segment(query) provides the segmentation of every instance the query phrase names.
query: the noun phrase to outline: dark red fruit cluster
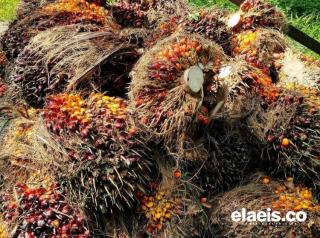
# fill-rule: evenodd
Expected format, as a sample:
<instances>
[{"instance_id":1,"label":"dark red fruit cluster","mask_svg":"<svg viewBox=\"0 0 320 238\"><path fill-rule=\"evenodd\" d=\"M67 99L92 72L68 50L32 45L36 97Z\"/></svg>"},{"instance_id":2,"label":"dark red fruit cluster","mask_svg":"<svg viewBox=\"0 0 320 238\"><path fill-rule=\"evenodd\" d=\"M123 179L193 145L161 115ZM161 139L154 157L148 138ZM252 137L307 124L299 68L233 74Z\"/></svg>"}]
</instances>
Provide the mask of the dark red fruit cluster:
<instances>
[{"instance_id":1,"label":"dark red fruit cluster","mask_svg":"<svg viewBox=\"0 0 320 238\"><path fill-rule=\"evenodd\" d=\"M222 46L225 52L230 55L231 51L230 46L231 31L228 30L226 25L223 20L225 13L222 11L214 11L212 12L208 11L204 11L200 13L200 18L193 18L185 21L182 25L188 32L201 34L205 37L217 43Z\"/></svg>"},{"instance_id":2,"label":"dark red fruit cluster","mask_svg":"<svg viewBox=\"0 0 320 238\"><path fill-rule=\"evenodd\" d=\"M56 135L71 135L76 134L84 140L92 143L97 148L108 142L110 138L119 142L126 142L129 144L134 144L129 138L134 135L134 127L130 128L127 121L128 117L126 102L122 99L105 96L101 94L92 94L87 100L83 100L79 94L60 94L51 97L46 108L44 110L42 114L45 120L48 129Z\"/></svg>"},{"instance_id":3,"label":"dark red fruit cluster","mask_svg":"<svg viewBox=\"0 0 320 238\"><path fill-rule=\"evenodd\" d=\"M106 11L94 4L89 4L88 2L75 0L61 0L40 8L28 15L23 19L14 21L10 26L8 30L1 39L1 43L5 52L10 60L15 59L28 43L33 36L40 31L43 31L53 27L75 24L92 24L98 26L103 26L108 25L116 27L116 25L109 20L109 16Z\"/></svg>"},{"instance_id":4,"label":"dark red fruit cluster","mask_svg":"<svg viewBox=\"0 0 320 238\"><path fill-rule=\"evenodd\" d=\"M4 52L0 50L0 77L3 77L5 73L4 70L7 63L7 58Z\"/></svg>"},{"instance_id":5,"label":"dark red fruit cluster","mask_svg":"<svg viewBox=\"0 0 320 238\"><path fill-rule=\"evenodd\" d=\"M284 149L288 151L292 150L296 150L296 148L300 148L299 152L300 151L304 151L311 155L315 157L319 157L320 155L319 144L315 144L314 142L306 143L308 141L313 140L319 135L320 125L320 112L319 108L304 103L304 98L300 96L280 96L279 101L284 107L289 112L293 105L298 105L296 111L289 124L285 131L280 128L278 130L270 131L266 138L268 142L273 144L275 148L280 150Z\"/></svg>"},{"instance_id":6,"label":"dark red fruit cluster","mask_svg":"<svg viewBox=\"0 0 320 238\"><path fill-rule=\"evenodd\" d=\"M16 60L14 69L10 76L10 80L14 81L16 83L21 87L22 91L22 95L29 105L37 108L43 106L44 100L47 94L54 92L58 92L63 91L67 83L72 76L71 73L58 72L52 73L49 77L47 72L51 72L52 69L56 66L57 62L61 61L63 56L61 57L55 57L55 59L47 62L42 58L46 56L47 52L46 50L39 52L35 50L30 46L26 46L19 56ZM97 26L89 24L90 25L77 25L75 28L76 33L89 32L94 32L100 30Z\"/></svg>"},{"instance_id":7,"label":"dark red fruit cluster","mask_svg":"<svg viewBox=\"0 0 320 238\"><path fill-rule=\"evenodd\" d=\"M5 85L1 82L1 77L0 80L0 99L4 94L6 89Z\"/></svg>"},{"instance_id":8,"label":"dark red fruit cluster","mask_svg":"<svg viewBox=\"0 0 320 238\"><path fill-rule=\"evenodd\" d=\"M85 101L77 94L61 94L50 97L47 106L43 111L42 115L49 131L51 131L57 140L66 147L71 164L78 164L79 169L74 175L75 180L71 182L77 184L76 189L93 198L95 204L99 201L99 208L104 212L112 211L114 205L121 210L126 206L131 206L135 200L133 195L136 189L137 184L141 185L145 184L148 179L149 165L148 159L143 156L142 150L143 146L137 138L137 130L130 121L128 115L127 104L123 99L106 96L98 93L89 96ZM80 140L74 144L68 142L77 137Z\"/></svg>"},{"instance_id":9,"label":"dark red fruit cluster","mask_svg":"<svg viewBox=\"0 0 320 238\"><path fill-rule=\"evenodd\" d=\"M59 190L59 185L53 184L47 189L42 187L36 188L30 188L26 185L18 184L16 188L18 199L15 203L12 199L12 196L8 195L4 195L1 197L2 207L5 221L8 225L17 224L17 228L14 233L13 237L22 238L28 237L29 238L43 237L56 238L68 237L83 238L87 238L91 237L89 230L86 228L84 218L79 212L79 211L70 206L63 194Z\"/></svg>"},{"instance_id":10,"label":"dark red fruit cluster","mask_svg":"<svg viewBox=\"0 0 320 238\"><path fill-rule=\"evenodd\" d=\"M274 28L279 30L283 28L284 24L284 15L280 12L271 4L266 1L260 0L246 0L241 4L240 8L240 12L243 18L240 26L244 29L253 29L259 27L270 28Z\"/></svg>"},{"instance_id":11,"label":"dark red fruit cluster","mask_svg":"<svg viewBox=\"0 0 320 238\"><path fill-rule=\"evenodd\" d=\"M145 26L148 24L148 20L146 14L146 12L142 10L143 8L141 4L135 3L120 2L115 4L112 7L112 14L119 25L126 27L140 27Z\"/></svg>"}]
</instances>

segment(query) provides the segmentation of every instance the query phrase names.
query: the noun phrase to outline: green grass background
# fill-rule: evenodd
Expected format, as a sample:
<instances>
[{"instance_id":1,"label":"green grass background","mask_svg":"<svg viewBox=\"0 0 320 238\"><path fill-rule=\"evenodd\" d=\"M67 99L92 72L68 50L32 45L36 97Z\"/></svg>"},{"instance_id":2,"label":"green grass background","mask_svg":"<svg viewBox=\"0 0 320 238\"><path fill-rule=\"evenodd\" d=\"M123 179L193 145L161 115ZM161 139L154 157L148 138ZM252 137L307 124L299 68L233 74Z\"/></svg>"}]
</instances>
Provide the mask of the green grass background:
<instances>
[{"instance_id":1,"label":"green grass background","mask_svg":"<svg viewBox=\"0 0 320 238\"><path fill-rule=\"evenodd\" d=\"M286 15L290 23L306 33L310 36L320 41L320 0L268 0L271 2L282 10ZM15 9L17 4L20 0L0 0L0 21L12 20L15 16ZM231 10L236 10L236 6L231 3L227 0L188 0L193 4L198 7L209 7L213 5L217 5L221 7L227 8ZM301 45L294 43L299 49L320 59L320 56L313 53L309 51Z\"/></svg>"},{"instance_id":2,"label":"green grass background","mask_svg":"<svg viewBox=\"0 0 320 238\"><path fill-rule=\"evenodd\" d=\"M15 16L15 12L16 6L19 1L20 0L0 0L0 21L12 20Z\"/></svg>"}]
</instances>

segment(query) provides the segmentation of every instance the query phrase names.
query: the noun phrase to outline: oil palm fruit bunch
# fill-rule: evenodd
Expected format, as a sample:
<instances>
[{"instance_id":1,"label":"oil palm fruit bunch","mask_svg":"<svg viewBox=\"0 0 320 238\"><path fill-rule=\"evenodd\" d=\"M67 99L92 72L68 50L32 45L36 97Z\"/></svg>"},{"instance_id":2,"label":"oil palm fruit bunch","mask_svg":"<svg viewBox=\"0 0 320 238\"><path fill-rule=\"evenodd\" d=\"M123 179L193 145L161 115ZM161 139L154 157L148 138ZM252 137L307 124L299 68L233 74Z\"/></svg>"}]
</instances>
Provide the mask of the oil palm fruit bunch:
<instances>
[{"instance_id":1,"label":"oil palm fruit bunch","mask_svg":"<svg viewBox=\"0 0 320 238\"><path fill-rule=\"evenodd\" d=\"M105 213L132 207L136 201L135 192L141 189L148 189L148 181L151 176L152 166L149 159L146 154L147 150L129 117L126 103L123 99L110 97L99 94L92 94L85 100L76 94L61 94L50 97L46 107L43 112L44 121L48 129L53 135L65 148L68 155L68 161L63 163L66 169L61 171L61 178L70 185L75 194L79 194L79 188L81 196L91 200L87 202L92 204L99 210ZM70 169L75 172L69 174Z\"/></svg>"},{"instance_id":2,"label":"oil palm fruit bunch","mask_svg":"<svg viewBox=\"0 0 320 238\"><path fill-rule=\"evenodd\" d=\"M28 43L32 37L36 35L39 31L43 31L50 28L58 26L62 26L79 23L84 24L91 24L102 27L103 26L110 26L117 28L118 26L112 22L108 13L103 8L99 7L94 4L90 4L84 1L72 0L60 0L56 2L42 7L23 18L15 21L9 26L9 30L3 35L1 42L9 60L15 59Z\"/></svg>"},{"instance_id":3,"label":"oil palm fruit bunch","mask_svg":"<svg viewBox=\"0 0 320 238\"><path fill-rule=\"evenodd\" d=\"M245 0L241 5L238 12L229 16L227 23L230 28L235 31L239 31L258 28L269 28L281 31L286 29L286 22L284 14L277 9L271 4L266 1L262 0Z\"/></svg>"},{"instance_id":4,"label":"oil palm fruit bunch","mask_svg":"<svg viewBox=\"0 0 320 238\"><path fill-rule=\"evenodd\" d=\"M198 35L186 35L177 33L162 41L157 44L142 57L135 67L132 74L132 80L130 88L130 104L139 126L152 135L161 140L166 139L166 141L174 147L174 141L177 142L177 138L185 137L191 127L196 124L203 125L207 125L210 121L209 116L210 112L216 105L219 101L222 91L222 87L220 82L214 80L214 76L225 57L221 49L211 42ZM181 139L182 144L186 139Z\"/></svg>"},{"instance_id":5,"label":"oil palm fruit bunch","mask_svg":"<svg viewBox=\"0 0 320 238\"><path fill-rule=\"evenodd\" d=\"M244 31L234 35L231 40L232 54L233 56L237 56L246 60L250 64L258 68L262 69L266 73L270 74L270 70L273 69L274 71L274 64L280 54L284 53L287 47L287 45L283 37L277 32L272 30L262 29L257 29L251 30Z\"/></svg>"},{"instance_id":6,"label":"oil palm fruit bunch","mask_svg":"<svg viewBox=\"0 0 320 238\"><path fill-rule=\"evenodd\" d=\"M17 19L21 19L25 17L30 14L37 9L47 4L52 3L56 0L40 0L42 1L34 0L21 0L19 4L17 10Z\"/></svg>"},{"instance_id":7,"label":"oil palm fruit bunch","mask_svg":"<svg viewBox=\"0 0 320 238\"><path fill-rule=\"evenodd\" d=\"M257 150L251 147L243 138L246 134L245 128L238 126L239 121L231 122L226 122L225 119L215 119L209 126L203 129L203 137L200 139L206 153L201 160L198 155L191 155L189 157L196 156L200 159L194 160L186 165L186 171L192 175L196 174L193 183L197 184L203 191L202 195L207 198L210 198L219 193L229 190L244 180L245 177L249 175L256 163L253 159L256 155Z\"/></svg>"},{"instance_id":8,"label":"oil palm fruit bunch","mask_svg":"<svg viewBox=\"0 0 320 238\"><path fill-rule=\"evenodd\" d=\"M272 168L274 172L284 172L285 174L294 175L301 180L304 179L315 183L315 187L319 185L319 173L320 169L319 158L320 154L319 141L320 126L319 122L320 118L320 111L318 106L309 103L304 99L303 95L298 95L296 96L288 94L289 95L281 95L278 102L276 102L277 106L271 106L267 109L262 121L269 120L269 126L264 126L266 133L264 140L267 142L266 154L270 161L270 168Z\"/></svg>"},{"instance_id":9,"label":"oil palm fruit bunch","mask_svg":"<svg viewBox=\"0 0 320 238\"><path fill-rule=\"evenodd\" d=\"M107 19L108 18L108 14L105 10L105 9L94 3L88 3L87 1L67 0L58 0L56 2L43 7L42 10L47 12L53 14L57 12L63 12L63 11L72 13L75 15L79 16L79 18L74 20L84 22L88 20L91 22L89 23L95 23L103 25ZM76 23L78 22L73 22Z\"/></svg>"},{"instance_id":10,"label":"oil palm fruit bunch","mask_svg":"<svg viewBox=\"0 0 320 238\"><path fill-rule=\"evenodd\" d=\"M83 215L80 210L73 207L66 198L64 193L60 192L57 184L53 183L49 188L41 187L30 187L24 184L17 184L15 188L17 196L16 200L11 194L2 194L1 199L1 210L5 220L8 225L16 224L16 228L12 232L12 237L49 237L53 238L58 237L91 237L90 232L86 226L86 223Z\"/></svg>"},{"instance_id":11,"label":"oil palm fruit bunch","mask_svg":"<svg viewBox=\"0 0 320 238\"><path fill-rule=\"evenodd\" d=\"M96 85L93 87L102 90L106 89L114 94L125 94L125 87L129 80L128 75L139 55L131 44L108 28L102 35L95 34L98 29L91 25L77 25L63 26L44 31L33 38L29 45L22 51L16 61L15 67L10 76L10 80L15 82L21 89L23 97L30 106L37 107L42 107L44 102L44 98L54 92L61 92L64 90L79 89L84 88L88 90L89 85L81 83L86 80L90 80L91 85Z\"/></svg>"},{"instance_id":12,"label":"oil palm fruit bunch","mask_svg":"<svg viewBox=\"0 0 320 238\"><path fill-rule=\"evenodd\" d=\"M183 211L183 207L181 203L181 198L173 196L163 191L158 191L153 194L148 195L150 196L145 195L140 198L140 204L139 211L144 215L147 220L147 224L146 229L147 233L151 234L155 234L160 232L164 230L167 223L169 223L176 216Z\"/></svg>"},{"instance_id":13,"label":"oil palm fruit bunch","mask_svg":"<svg viewBox=\"0 0 320 238\"><path fill-rule=\"evenodd\" d=\"M113 18L115 19L117 23L124 27L139 27L148 26L148 21L146 13L143 9L142 5L138 3L129 3L125 1L119 1L121 2L117 2L111 6L111 10Z\"/></svg>"},{"instance_id":14,"label":"oil palm fruit bunch","mask_svg":"<svg viewBox=\"0 0 320 238\"><path fill-rule=\"evenodd\" d=\"M150 48L154 46L155 44L161 40L162 40L176 32L181 29L180 25L182 21L182 18L177 16L170 16L169 18L159 22L158 26L156 27L155 28L151 34L146 37L145 38L145 44L144 44L146 48Z\"/></svg>"},{"instance_id":15,"label":"oil palm fruit bunch","mask_svg":"<svg viewBox=\"0 0 320 238\"><path fill-rule=\"evenodd\" d=\"M227 27L227 26L223 20L226 16L227 12L217 9L213 9L209 10L200 12L199 16L191 17L182 23L183 26L187 32L196 33L200 34L209 39L221 45L225 52L230 55L230 47L231 31Z\"/></svg>"},{"instance_id":16,"label":"oil palm fruit bunch","mask_svg":"<svg viewBox=\"0 0 320 238\"><path fill-rule=\"evenodd\" d=\"M3 82L0 82L0 98L3 96L6 90L6 87Z\"/></svg>"},{"instance_id":17,"label":"oil palm fruit bunch","mask_svg":"<svg viewBox=\"0 0 320 238\"><path fill-rule=\"evenodd\" d=\"M3 77L5 72L4 69L5 71L5 67L7 63L7 58L4 52L0 50L0 77Z\"/></svg>"},{"instance_id":18,"label":"oil palm fruit bunch","mask_svg":"<svg viewBox=\"0 0 320 238\"><path fill-rule=\"evenodd\" d=\"M285 211L299 211L304 210L310 212L320 212L320 204L315 201L312 189L300 184L296 185L293 184L293 177L288 177L286 182L277 186L274 192L277 196L277 199L274 200L272 204L272 208L276 210Z\"/></svg>"},{"instance_id":19,"label":"oil palm fruit bunch","mask_svg":"<svg viewBox=\"0 0 320 238\"><path fill-rule=\"evenodd\" d=\"M162 172L162 177L160 183L153 183L153 189L147 193L139 193L138 195L140 204L137 213L141 215L139 217L139 224L145 224L139 227L140 231L135 233L142 234L152 237L165 237L169 235L174 235L174 237L179 237L194 236L201 233L206 226L208 221L203 204L200 200L200 196L199 189L189 184L194 182L178 168L180 167L166 165L164 168L160 161L159 167ZM184 179L188 180L191 183L184 182Z\"/></svg>"},{"instance_id":20,"label":"oil palm fruit bunch","mask_svg":"<svg viewBox=\"0 0 320 238\"><path fill-rule=\"evenodd\" d=\"M4 222L0 221L0 237L7 237L8 236L7 233L6 228Z\"/></svg>"},{"instance_id":21,"label":"oil palm fruit bunch","mask_svg":"<svg viewBox=\"0 0 320 238\"><path fill-rule=\"evenodd\" d=\"M247 184L233 189L217 198L212 204L214 208L211 215L212 225L216 227L216 235L221 235L233 237L252 237L257 236L265 238L270 237L283 237L288 238L293 236L300 237L316 237L319 232L320 224L319 217L319 204L314 193L311 189L297 183L291 178L279 181L273 180L267 176L260 174L255 177ZM233 222L230 218L230 211L241 211L244 207L248 211L263 211L267 213L276 212L280 213L281 217L285 217L285 213L289 211L305 211L308 215L308 222L295 222L293 223L286 221L269 222L266 230L266 225L259 222L248 226L247 222Z\"/></svg>"},{"instance_id":22,"label":"oil palm fruit bunch","mask_svg":"<svg viewBox=\"0 0 320 238\"><path fill-rule=\"evenodd\" d=\"M264 72L260 69L250 65L246 61L236 58L225 63L219 70L219 74L216 76L217 80L222 81L228 90L225 96L224 102L220 111L215 117L219 119L223 118L226 120L232 120L246 117L254 111L256 107L265 108L276 101L280 95L281 89L276 86L274 78Z\"/></svg>"}]
</instances>

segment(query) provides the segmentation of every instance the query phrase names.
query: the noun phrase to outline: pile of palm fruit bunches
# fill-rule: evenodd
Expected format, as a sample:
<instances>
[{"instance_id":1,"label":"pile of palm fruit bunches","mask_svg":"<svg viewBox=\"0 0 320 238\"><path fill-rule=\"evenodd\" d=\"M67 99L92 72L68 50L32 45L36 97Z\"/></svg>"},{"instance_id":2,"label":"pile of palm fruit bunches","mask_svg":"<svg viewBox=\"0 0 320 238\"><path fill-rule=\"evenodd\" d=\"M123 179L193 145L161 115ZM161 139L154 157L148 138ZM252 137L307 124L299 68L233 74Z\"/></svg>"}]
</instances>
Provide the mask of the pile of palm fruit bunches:
<instances>
[{"instance_id":1,"label":"pile of palm fruit bunches","mask_svg":"<svg viewBox=\"0 0 320 238\"><path fill-rule=\"evenodd\" d=\"M23 0L17 8L17 17L0 38L0 237L28 238L153 237L320 237L319 203L320 169L320 62L296 51L284 37L287 27L285 16L269 3L261 0L245 0L236 13L217 8L197 9L184 0L122 0L118 1L70 0L45 1ZM304 223L287 224L243 224L230 221L231 212L242 208L249 210L296 211L306 211L309 219Z\"/></svg>"}]
</instances>

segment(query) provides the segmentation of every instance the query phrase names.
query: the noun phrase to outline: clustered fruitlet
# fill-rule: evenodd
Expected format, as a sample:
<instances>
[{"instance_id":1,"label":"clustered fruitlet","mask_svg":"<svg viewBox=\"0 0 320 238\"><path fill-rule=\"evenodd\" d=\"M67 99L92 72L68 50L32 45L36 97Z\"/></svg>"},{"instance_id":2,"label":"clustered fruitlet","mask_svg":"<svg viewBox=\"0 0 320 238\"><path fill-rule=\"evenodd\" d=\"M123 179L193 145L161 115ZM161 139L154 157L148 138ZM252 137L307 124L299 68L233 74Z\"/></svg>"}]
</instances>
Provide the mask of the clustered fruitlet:
<instances>
[{"instance_id":1,"label":"clustered fruitlet","mask_svg":"<svg viewBox=\"0 0 320 238\"><path fill-rule=\"evenodd\" d=\"M261 97L263 99L264 103L270 104L276 101L278 98L280 94L280 90L275 86L271 77L261 70L257 69L251 71L249 71L241 76L242 79L244 83L248 86L250 91L255 93ZM262 107L263 107L267 106L263 104Z\"/></svg>"},{"instance_id":2,"label":"clustered fruitlet","mask_svg":"<svg viewBox=\"0 0 320 238\"><path fill-rule=\"evenodd\" d=\"M148 221L147 227L146 229L149 234L155 234L165 229L167 224L176 216L177 216L182 212L182 208L181 199L177 197L173 196L166 192L159 190L161 191L157 191L152 195L148 196L144 195L140 197L140 206L139 211L144 214L145 217Z\"/></svg>"},{"instance_id":3,"label":"clustered fruitlet","mask_svg":"<svg viewBox=\"0 0 320 238\"><path fill-rule=\"evenodd\" d=\"M281 95L277 102L283 106L285 110L290 112L294 106L295 110L292 116L288 120L286 128L276 125L267 132L266 139L268 146L268 154L279 163L278 167L290 171L290 173L294 173L312 178L314 175L318 176L317 172L319 168L317 164L317 159L320 155L319 139L320 131L320 109L315 105L310 104L301 96Z\"/></svg>"},{"instance_id":4,"label":"clustered fruitlet","mask_svg":"<svg viewBox=\"0 0 320 238\"><path fill-rule=\"evenodd\" d=\"M4 50L10 60L14 60L30 41L30 39L40 31L43 31L53 27L74 24L91 24L97 26L102 26L109 25L114 27L118 27L109 19L107 12L94 4L89 4L88 2L76 0L62 0L45 6L25 17L25 19L13 22L9 29L2 38L1 42Z\"/></svg>"},{"instance_id":5,"label":"clustered fruitlet","mask_svg":"<svg viewBox=\"0 0 320 238\"><path fill-rule=\"evenodd\" d=\"M148 25L148 21L146 13L143 9L143 5L136 3L130 3L123 1L121 1L117 3L113 5L112 5L111 9L112 15L118 24L125 27L139 27L146 26Z\"/></svg>"},{"instance_id":6,"label":"clustered fruitlet","mask_svg":"<svg viewBox=\"0 0 320 238\"><path fill-rule=\"evenodd\" d=\"M242 28L245 29L253 29L259 27L270 28L274 28L280 30L284 27L284 15L280 12L271 4L265 1L259 0L245 0L240 7L240 15L242 19L240 19Z\"/></svg>"},{"instance_id":7,"label":"clustered fruitlet","mask_svg":"<svg viewBox=\"0 0 320 238\"><path fill-rule=\"evenodd\" d=\"M293 90L298 93L296 94L302 95L304 96L306 104L313 105L319 108L320 108L320 91L315 88L308 87L303 85L301 85L294 83L285 83L284 88L289 90Z\"/></svg>"},{"instance_id":8,"label":"clustered fruitlet","mask_svg":"<svg viewBox=\"0 0 320 238\"><path fill-rule=\"evenodd\" d=\"M148 159L142 151L143 146L137 138L137 129L133 126L128 117L127 104L123 99L105 96L102 94L92 94L85 100L76 94L61 94L50 97L46 107L42 114L47 127L61 143L65 145L68 152L71 164L75 163L79 165L78 169L74 175L74 180L71 184L78 184L84 194L91 194L94 204L99 205L103 212L112 211L114 205L121 210L128 206L130 207L135 200L134 193L139 187L143 187L148 181L150 168ZM76 137L80 138L81 143L70 144L69 139Z\"/></svg>"},{"instance_id":9,"label":"clustered fruitlet","mask_svg":"<svg viewBox=\"0 0 320 238\"><path fill-rule=\"evenodd\" d=\"M1 81L0 84L0 98L3 97L4 93L5 93L6 87Z\"/></svg>"},{"instance_id":10,"label":"clustered fruitlet","mask_svg":"<svg viewBox=\"0 0 320 238\"><path fill-rule=\"evenodd\" d=\"M16 61L15 69L12 73L10 78L21 87L22 91L22 95L29 104L34 107L42 107L44 99L47 94L54 91L61 91L65 86L69 77L68 74L61 73L57 75L51 75L49 81L46 70L42 61L34 59L33 50L27 47L21 53ZM49 62L46 69L50 70L55 64L55 62ZM26 70L27 66L29 68Z\"/></svg>"},{"instance_id":11,"label":"clustered fruitlet","mask_svg":"<svg viewBox=\"0 0 320 238\"><path fill-rule=\"evenodd\" d=\"M3 211L5 223L6 222L8 226L15 222L17 226L14 232L13 237L21 238L24 237L34 238L39 237L46 237L53 238L64 237L87 238L91 237L90 232L86 227L84 218L78 210L73 208L66 199L64 194L59 191L59 186L56 184L52 184L49 188L39 187L34 189L22 184L16 185L17 196L17 200L14 200L12 195L4 194L1 197L1 210Z\"/></svg>"},{"instance_id":12,"label":"clustered fruitlet","mask_svg":"<svg viewBox=\"0 0 320 238\"><path fill-rule=\"evenodd\" d=\"M174 42L168 44L159 52L155 56L151 61L148 67L148 80L154 82L158 81L158 87L148 88L142 88L135 100L135 106L138 110L142 108L148 107L148 114L140 114L139 121L144 125L151 126L157 128L161 132L161 126L165 124L165 121L171 119L169 118L177 112L172 110L177 110L181 109L171 108L164 110L167 105L164 104L170 90L181 85L180 77L182 76L185 70L194 65L198 64L202 64L208 75L212 75L216 67L219 67L220 61L211 62L212 59L209 50L203 47L199 41L185 38L181 38ZM208 106L204 105L201 109L200 115L198 118L202 123L207 124L208 122ZM208 94L213 93L217 91L217 85L209 79L204 86L205 90ZM192 117L193 113L192 108L187 106L183 108L185 117Z\"/></svg>"},{"instance_id":13,"label":"clustered fruitlet","mask_svg":"<svg viewBox=\"0 0 320 238\"><path fill-rule=\"evenodd\" d=\"M224 50L227 54L230 54L230 46L231 32L227 28L226 24L221 20L225 17L225 13L223 11L216 10L212 11L204 11L200 12L200 16L197 18L193 18L185 20L182 24L183 28L188 32L201 34L205 37L221 45Z\"/></svg>"},{"instance_id":14,"label":"clustered fruitlet","mask_svg":"<svg viewBox=\"0 0 320 238\"><path fill-rule=\"evenodd\" d=\"M251 63L255 66L260 68L262 67L262 63L258 61L257 56L258 53L254 46L254 42L256 41L257 37L256 31L248 30L237 35L232 39L236 46L233 49L233 54L236 55L245 55L245 60Z\"/></svg>"},{"instance_id":15,"label":"clustered fruitlet","mask_svg":"<svg viewBox=\"0 0 320 238\"><path fill-rule=\"evenodd\" d=\"M288 177L286 183L278 185L274 193L277 197L272 203L272 208L278 211L284 211L282 212L291 211L300 211L302 210L310 212L320 212L320 204L315 202L311 189L298 184L297 186L293 184L293 177Z\"/></svg>"},{"instance_id":16,"label":"clustered fruitlet","mask_svg":"<svg viewBox=\"0 0 320 238\"><path fill-rule=\"evenodd\" d=\"M74 71L66 72L62 70L58 70L54 71L54 69L61 60L63 60L64 55L47 59L46 57L52 49L48 48L39 50L39 48L35 49L34 44L28 44L16 59L14 70L12 71L9 79L18 84L21 88L22 95L28 104L34 107L38 108L43 106L44 98L49 94L53 92L60 92L64 90L71 77L74 75ZM83 32L94 32L100 29L94 25L88 24L90 25L76 25L70 27L70 31L74 32L71 34L80 34Z\"/></svg>"},{"instance_id":17,"label":"clustered fruitlet","mask_svg":"<svg viewBox=\"0 0 320 238\"><path fill-rule=\"evenodd\" d=\"M74 23L90 21L90 23L98 23L102 25L104 24L108 17L108 13L106 12L104 8L99 6L94 3L90 3L84 0L59 0L56 2L48 5L44 7L43 8L42 10L47 12L50 14L57 12L63 12L67 13L69 12L73 14L75 16L79 16L78 21L76 17Z\"/></svg>"},{"instance_id":18,"label":"clustered fruitlet","mask_svg":"<svg viewBox=\"0 0 320 238\"><path fill-rule=\"evenodd\" d=\"M154 31L151 36L149 36L145 43L145 45L149 47L154 45L159 41L169 36L175 32L180 27L181 19L180 17L175 16L171 16L168 20L160 23L159 28Z\"/></svg>"},{"instance_id":19,"label":"clustered fruitlet","mask_svg":"<svg viewBox=\"0 0 320 238\"><path fill-rule=\"evenodd\" d=\"M270 67L274 66L275 62L283 52L284 48L284 44L283 40L273 33L258 29L253 30L248 30L234 35L231 39L232 55L235 56L239 56L243 58L251 65L258 68L262 69L265 73L270 74ZM270 52L274 52L271 55Z\"/></svg>"}]
</instances>

